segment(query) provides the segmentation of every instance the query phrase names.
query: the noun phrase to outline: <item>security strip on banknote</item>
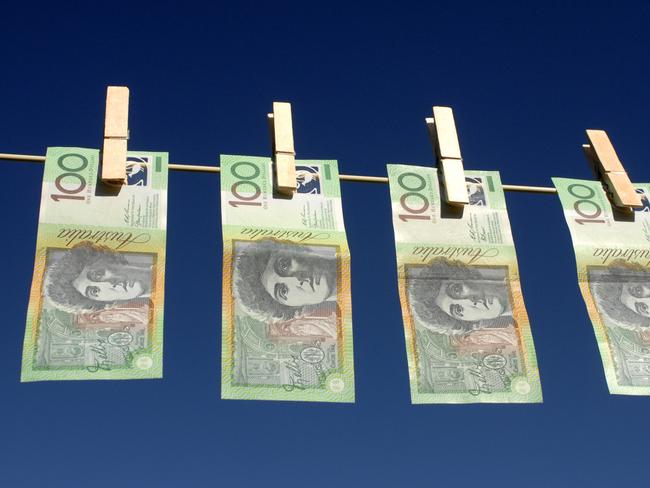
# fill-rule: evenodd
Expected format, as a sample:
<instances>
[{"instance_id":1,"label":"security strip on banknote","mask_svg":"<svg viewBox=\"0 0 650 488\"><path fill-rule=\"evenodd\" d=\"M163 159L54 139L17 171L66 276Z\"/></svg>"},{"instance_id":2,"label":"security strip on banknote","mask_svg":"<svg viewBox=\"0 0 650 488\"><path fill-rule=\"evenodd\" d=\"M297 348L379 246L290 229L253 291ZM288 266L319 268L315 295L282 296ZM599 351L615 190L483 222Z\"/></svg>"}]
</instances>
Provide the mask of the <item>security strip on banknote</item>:
<instances>
[{"instance_id":1,"label":"security strip on banknote","mask_svg":"<svg viewBox=\"0 0 650 488\"><path fill-rule=\"evenodd\" d=\"M441 189L436 168L401 165L388 165L393 222L396 244L399 292L403 315L412 403L533 403L543 401L533 341L520 285L517 261L503 191L498 172L465 171L470 203L460 212L441 204Z\"/></svg>"},{"instance_id":2,"label":"security strip on banknote","mask_svg":"<svg viewBox=\"0 0 650 488\"><path fill-rule=\"evenodd\" d=\"M48 149L44 170L34 272L28 308L21 377L21 381L161 378L162 373L163 319L168 157L166 153L130 152L127 159L127 182L123 185L103 184L99 175L99 150L57 147Z\"/></svg>"},{"instance_id":3,"label":"security strip on banknote","mask_svg":"<svg viewBox=\"0 0 650 488\"><path fill-rule=\"evenodd\" d=\"M354 402L353 342L350 291L350 258L344 226L337 166L336 161L296 161L296 192L291 199L274 196L271 160L267 158L221 155L221 199L223 236L222 398L237 399Z\"/></svg>"},{"instance_id":4,"label":"security strip on banknote","mask_svg":"<svg viewBox=\"0 0 650 488\"><path fill-rule=\"evenodd\" d=\"M633 213L620 211L612 206L599 181L553 178L571 234L576 257L579 285L594 329L610 393L633 395L650 395L650 184L634 184L644 206Z\"/></svg>"}]
</instances>

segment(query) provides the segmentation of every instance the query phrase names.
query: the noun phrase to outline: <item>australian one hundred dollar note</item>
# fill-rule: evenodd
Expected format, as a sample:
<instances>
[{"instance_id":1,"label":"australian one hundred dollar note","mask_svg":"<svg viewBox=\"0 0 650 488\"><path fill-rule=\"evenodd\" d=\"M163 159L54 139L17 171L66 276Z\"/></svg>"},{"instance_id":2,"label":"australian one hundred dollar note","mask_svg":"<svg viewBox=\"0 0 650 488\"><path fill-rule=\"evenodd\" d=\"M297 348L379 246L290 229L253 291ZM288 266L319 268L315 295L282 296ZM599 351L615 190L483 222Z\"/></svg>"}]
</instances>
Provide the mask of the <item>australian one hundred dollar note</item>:
<instances>
[{"instance_id":1,"label":"australian one hundred dollar note","mask_svg":"<svg viewBox=\"0 0 650 488\"><path fill-rule=\"evenodd\" d=\"M162 378L163 315L167 192L167 153L129 152L127 159L127 182L121 186L102 183L99 173L99 151L92 149L55 147L48 149L44 170L34 271L27 316L21 375L22 381Z\"/></svg>"},{"instance_id":2,"label":"australian one hundred dollar note","mask_svg":"<svg viewBox=\"0 0 650 488\"><path fill-rule=\"evenodd\" d=\"M532 403L543 401L533 340L521 290L517 261L503 191L498 172L465 171L470 203L464 208L455 210L441 202L441 189L436 168L388 164L393 223L396 244L399 292L403 316L412 403Z\"/></svg>"},{"instance_id":3,"label":"australian one hundred dollar note","mask_svg":"<svg viewBox=\"0 0 650 488\"><path fill-rule=\"evenodd\" d=\"M594 330L602 361L609 390L612 394L650 395L650 184L635 184L635 189L641 200L643 207L633 212L621 211L612 206L600 182L560 178L553 178L554 183L557 189L572 239L576 257L579 284Z\"/></svg>"},{"instance_id":4,"label":"australian one hundred dollar note","mask_svg":"<svg viewBox=\"0 0 650 488\"><path fill-rule=\"evenodd\" d=\"M296 161L296 191L292 198L282 198L273 194L273 177L271 160L267 158L223 155L221 159L221 199L223 236L222 398L237 399L354 402L354 382L351 305L350 296L350 258L344 226L337 166L335 161Z\"/></svg>"}]
</instances>

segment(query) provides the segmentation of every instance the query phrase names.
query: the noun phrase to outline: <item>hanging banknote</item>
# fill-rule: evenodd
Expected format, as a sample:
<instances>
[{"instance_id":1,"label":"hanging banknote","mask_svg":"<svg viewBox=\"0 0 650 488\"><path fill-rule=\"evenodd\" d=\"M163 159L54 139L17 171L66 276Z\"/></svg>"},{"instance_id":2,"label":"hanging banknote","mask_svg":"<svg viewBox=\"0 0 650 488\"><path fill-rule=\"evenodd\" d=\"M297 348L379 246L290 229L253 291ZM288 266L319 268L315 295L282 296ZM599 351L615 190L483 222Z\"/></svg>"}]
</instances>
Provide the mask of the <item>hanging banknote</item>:
<instances>
[{"instance_id":1,"label":"hanging banknote","mask_svg":"<svg viewBox=\"0 0 650 488\"><path fill-rule=\"evenodd\" d=\"M334 161L296 161L297 178L295 195L290 200L273 195L271 159L241 156L221 156L221 200L224 250L223 263L222 376L222 398L343 402L354 402L354 384L350 290L350 260L344 227L337 167Z\"/></svg>"},{"instance_id":2,"label":"hanging banknote","mask_svg":"<svg viewBox=\"0 0 650 488\"><path fill-rule=\"evenodd\" d=\"M167 153L129 152L127 164L128 182L124 185L109 185L102 183L99 174L99 150L78 148L48 148L45 164L33 280L30 294L22 366L22 381L102 379L162 378L163 296L165 257L167 182Z\"/></svg>"},{"instance_id":3,"label":"hanging banknote","mask_svg":"<svg viewBox=\"0 0 650 488\"><path fill-rule=\"evenodd\" d=\"M593 325L610 393L650 396L650 184L640 184L634 185L644 206L637 211L627 213L613 208L600 182L559 178L554 178L572 238L576 256L579 285Z\"/></svg>"},{"instance_id":4,"label":"hanging banknote","mask_svg":"<svg viewBox=\"0 0 650 488\"><path fill-rule=\"evenodd\" d=\"M465 173L470 204L460 211L441 204L441 190L436 169L414 166L388 165L392 210L397 256L399 291L405 330L412 403L472 403L476 402L525 403L542 402L542 397L535 352L528 319L523 300L515 251L501 183L497 172L473 171Z\"/></svg>"}]
</instances>

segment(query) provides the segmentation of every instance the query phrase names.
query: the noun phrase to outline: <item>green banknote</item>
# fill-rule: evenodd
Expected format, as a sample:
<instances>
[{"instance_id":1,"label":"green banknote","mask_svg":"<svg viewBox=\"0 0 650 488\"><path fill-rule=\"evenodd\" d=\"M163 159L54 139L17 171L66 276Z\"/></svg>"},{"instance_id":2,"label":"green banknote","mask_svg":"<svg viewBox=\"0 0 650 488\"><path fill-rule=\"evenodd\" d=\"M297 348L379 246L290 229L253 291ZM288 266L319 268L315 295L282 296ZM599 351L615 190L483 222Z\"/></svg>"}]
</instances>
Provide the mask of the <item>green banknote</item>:
<instances>
[{"instance_id":1,"label":"green banknote","mask_svg":"<svg viewBox=\"0 0 650 488\"><path fill-rule=\"evenodd\" d=\"M162 378L163 313L167 192L167 153L129 152L127 160L127 185L109 185L102 183L99 174L99 151L91 148L48 148L44 172L33 280L28 308L21 377L22 381Z\"/></svg>"},{"instance_id":2,"label":"green banknote","mask_svg":"<svg viewBox=\"0 0 650 488\"><path fill-rule=\"evenodd\" d=\"M600 182L559 178L553 178L571 234L576 256L579 285L594 329L610 393L650 396L650 184L635 184L635 188L641 199L644 207L634 212L623 212L612 206Z\"/></svg>"},{"instance_id":3,"label":"green banknote","mask_svg":"<svg viewBox=\"0 0 650 488\"><path fill-rule=\"evenodd\" d=\"M393 222L396 244L399 291L405 330L412 403L533 403L542 401L541 387L532 337L520 285L518 268L503 191L498 172L465 171L470 204L460 211L441 204L441 190L436 168L388 164Z\"/></svg>"},{"instance_id":4,"label":"green banknote","mask_svg":"<svg viewBox=\"0 0 650 488\"><path fill-rule=\"evenodd\" d=\"M223 234L222 398L239 399L354 402L354 382L351 303L350 298L350 259L344 226L337 166L336 161L296 161L297 189L292 199L276 197L273 193L271 160L267 158L223 155L221 159L221 199Z\"/></svg>"}]
</instances>

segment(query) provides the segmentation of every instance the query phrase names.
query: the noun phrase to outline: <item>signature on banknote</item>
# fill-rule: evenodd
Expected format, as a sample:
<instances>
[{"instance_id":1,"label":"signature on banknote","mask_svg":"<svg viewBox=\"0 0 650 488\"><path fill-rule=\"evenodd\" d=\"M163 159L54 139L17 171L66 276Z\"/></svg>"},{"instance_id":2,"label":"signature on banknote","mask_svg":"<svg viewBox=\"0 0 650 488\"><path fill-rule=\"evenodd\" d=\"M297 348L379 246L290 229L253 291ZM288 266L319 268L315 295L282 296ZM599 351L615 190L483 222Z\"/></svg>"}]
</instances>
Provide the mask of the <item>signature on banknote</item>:
<instances>
[{"instance_id":1,"label":"signature on banknote","mask_svg":"<svg viewBox=\"0 0 650 488\"><path fill-rule=\"evenodd\" d=\"M132 362L133 356L127 345L114 345L116 350L121 352L121 360L117 361L110 359L109 353L108 349L109 345L108 341L100 338L95 345L90 346L90 351L93 355L94 365L86 367L87 371L94 373L100 370L111 370L114 365L129 366Z\"/></svg>"},{"instance_id":2,"label":"signature on banknote","mask_svg":"<svg viewBox=\"0 0 650 488\"><path fill-rule=\"evenodd\" d=\"M501 354L489 354L477 361L474 366L469 368L468 372L471 378L473 378L475 385L467 390L472 395L477 396L482 393L489 394L493 393L498 385L500 390L508 388L510 384L510 380L507 372L505 368L507 361Z\"/></svg>"}]
</instances>

